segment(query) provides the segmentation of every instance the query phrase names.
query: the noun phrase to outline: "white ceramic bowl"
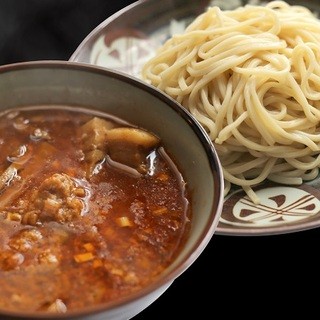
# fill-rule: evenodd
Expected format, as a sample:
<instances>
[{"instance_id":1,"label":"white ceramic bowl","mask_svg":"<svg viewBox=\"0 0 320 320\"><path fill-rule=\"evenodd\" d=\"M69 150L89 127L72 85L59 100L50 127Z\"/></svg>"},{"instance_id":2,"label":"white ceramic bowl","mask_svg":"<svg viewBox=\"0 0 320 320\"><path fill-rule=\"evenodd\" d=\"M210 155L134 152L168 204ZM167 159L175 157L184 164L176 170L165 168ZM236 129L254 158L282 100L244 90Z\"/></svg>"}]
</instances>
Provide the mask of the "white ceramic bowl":
<instances>
[{"instance_id":1,"label":"white ceramic bowl","mask_svg":"<svg viewBox=\"0 0 320 320\"><path fill-rule=\"evenodd\" d=\"M159 297L179 275L183 273L197 258L205 248L215 232L222 208L223 202L223 181L221 167L214 148L205 132L192 117L174 101L159 91L132 77L113 71L96 67L70 62L43 61L15 64L0 67L0 112L5 109L19 106L52 105L91 106L114 115L151 131L160 136L166 148L173 156L184 177L187 184L192 193L191 204L193 217L190 235L183 249L176 259L160 277L157 281L140 291L116 303L112 303L57 315L45 313L25 313L0 311L0 319L99 319L103 320L128 319L136 315Z\"/></svg>"},{"instance_id":2,"label":"white ceramic bowl","mask_svg":"<svg viewBox=\"0 0 320 320\"><path fill-rule=\"evenodd\" d=\"M140 74L143 64L155 55L157 49L169 38L174 34L182 33L185 27L197 16L202 13L210 6L218 6L224 10L231 10L246 4L265 4L271 0L204 0L200 1L188 0L141 0L135 2L109 17L94 29L80 44L69 60L101 66L124 72L140 79ZM248 207L243 205L246 194L235 188L234 192L229 194L225 201L224 208L215 234L232 235L243 235L247 236L281 234L319 227L320 223L320 214L319 177L314 180L299 186L279 186L275 184L268 184L257 190L262 206L256 206L252 202ZM278 204L269 200L271 198L281 197L285 196L288 201L284 207L290 208L298 198L307 195L312 199L312 205L303 209L299 208L299 215L293 216L284 209L284 214L274 215L271 220L268 212L279 212ZM319 14L320 10L320 0L287 0L286 2L292 5L302 5ZM241 216L242 210L248 213L250 208L254 208L251 215ZM258 213L260 216L258 223L256 218ZM314 210L309 209L314 206Z\"/></svg>"},{"instance_id":3,"label":"white ceramic bowl","mask_svg":"<svg viewBox=\"0 0 320 320\"><path fill-rule=\"evenodd\" d=\"M69 60L79 62L92 64L101 66L124 72L139 78L142 65L150 58L154 55L156 50L160 46L170 37L175 34L183 32L184 28L196 17L203 12L210 6L218 6L224 10L231 10L246 4L263 4L271 0L205 0L198 1L190 0L139 0L124 8L106 19L87 35L79 45L71 56ZM294 5L304 5L314 11L319 12L320 5L318 0L287 0L288 3Z\"/></svg>"}]
</instances>

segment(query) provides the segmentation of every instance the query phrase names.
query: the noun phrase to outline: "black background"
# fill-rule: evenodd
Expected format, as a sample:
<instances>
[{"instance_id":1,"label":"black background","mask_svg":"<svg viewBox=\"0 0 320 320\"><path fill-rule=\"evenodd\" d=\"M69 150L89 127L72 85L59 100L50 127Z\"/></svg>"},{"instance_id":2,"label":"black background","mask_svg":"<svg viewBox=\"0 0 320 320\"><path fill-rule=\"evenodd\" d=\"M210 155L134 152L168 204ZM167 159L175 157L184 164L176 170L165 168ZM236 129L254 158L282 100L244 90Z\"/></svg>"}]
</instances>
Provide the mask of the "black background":
<instances>
[{"instance_id":1,"label":"black background","mask_svg":"<svg viewBox=\"0 0 320 320\"><path fill-rule=\"evenodd\" d=\"M177 319L192 318L197 319L252 318L257 319L269 317L276 318L293 316L309 319L317 316L319 301L319 282L320 230L314 229L290 234L267 236L225 236L216 234L204 251L192 266L176 280L160 298L133 319ZM52 59L59 60L68 60L71 55L86 35L101 22L115 12L134 1L90 0L0 0L0 64L5 64L23 61ZM313 317L307 315L315 312Z\"/></svg>"}]
</instances>

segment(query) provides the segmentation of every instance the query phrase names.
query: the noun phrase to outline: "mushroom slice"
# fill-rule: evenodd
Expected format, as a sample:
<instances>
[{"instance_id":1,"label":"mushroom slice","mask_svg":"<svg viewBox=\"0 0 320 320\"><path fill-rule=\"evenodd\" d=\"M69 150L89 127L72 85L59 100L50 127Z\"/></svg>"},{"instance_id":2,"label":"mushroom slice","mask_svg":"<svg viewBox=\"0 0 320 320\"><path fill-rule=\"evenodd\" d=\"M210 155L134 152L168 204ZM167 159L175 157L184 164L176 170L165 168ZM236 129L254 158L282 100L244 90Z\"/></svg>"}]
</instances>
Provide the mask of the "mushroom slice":
<instances>
[{"instance_id":1,"label":"mushroom slice","mask_svg":"<svg viewBox=\"0 0 320 320\"><path fill-rule=\"evenodd\" d=\"M90 151L97 149L101 150L105 149L106 138L106 134L107 130L111 129L115 126L112 122L96 117L95 117L89 121L82 126L81 130L82 136L81 136L83 143L83 148L85 152Z\"/></svg>"},{"instance_id":2,"label":"mushroom slice","mask_svg":"<svg viewBox=\"0 0 320 320\"><path fill-rule=\"evenodd\" d=\"M107 140L107 152L109 156L112 160L131 167L135 169L140 172L145 172L145 164L147 155L149 154L151 150L158 146L160 139L153 134L144 130L138 128L128 127L121 127L108 130L106 134Z\"/></svg>"},{"instance_id":3,"label":"mushroom slice","mask_svg":"<svg viewBox=\"0 0 320 320\"><path fill-rule=\"evenodd\" d=\"M98 149L97 149L90 151L85 154L85 159L87 164L86 173L87 177L89 177L94 174L98 172L97 168L98 168L97 164L101 163L101 162L105 157L105 152Z\"/></svg>"},{"instance_id":4,"label":"mushroom slice","mask_svg":"<svg viewBox=\"0 0 320 320\"><path fill-rule=\"evenodd\" d=\"M104 119L95 117L89 121L82 126L81 131L81 139L82 139L84 155L87 165L86 174L89 178L94 172L96 165L103 160L105 156L106 142L106 132L114 127L113 123Z\"/></svg>"}]
</instances>

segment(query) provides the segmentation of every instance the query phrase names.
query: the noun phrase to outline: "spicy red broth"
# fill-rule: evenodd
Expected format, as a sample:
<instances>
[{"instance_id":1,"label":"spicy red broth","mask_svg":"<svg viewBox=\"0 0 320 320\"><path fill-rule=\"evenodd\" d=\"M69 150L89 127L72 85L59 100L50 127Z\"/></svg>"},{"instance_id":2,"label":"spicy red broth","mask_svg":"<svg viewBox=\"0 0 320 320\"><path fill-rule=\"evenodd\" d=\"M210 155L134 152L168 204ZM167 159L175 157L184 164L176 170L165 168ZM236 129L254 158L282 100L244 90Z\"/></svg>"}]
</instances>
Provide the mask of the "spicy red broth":
<instances>
[{"instance_id":1,"label":"spicy red broth","mask_svg":"<svg viewBox=\"0 0 320 320\"><path fill-rule=\"evenodd\" d=\"M4 111L0 117L0 309L20 311L35 311L64 312L115 300L138 290L152 282L173 260L179 251L189 231L191 214L186 187L182 176L167 153L158 136L105 114L81 108L56 107L52 108L38 107Z\"/></svg>"}]
</instances>

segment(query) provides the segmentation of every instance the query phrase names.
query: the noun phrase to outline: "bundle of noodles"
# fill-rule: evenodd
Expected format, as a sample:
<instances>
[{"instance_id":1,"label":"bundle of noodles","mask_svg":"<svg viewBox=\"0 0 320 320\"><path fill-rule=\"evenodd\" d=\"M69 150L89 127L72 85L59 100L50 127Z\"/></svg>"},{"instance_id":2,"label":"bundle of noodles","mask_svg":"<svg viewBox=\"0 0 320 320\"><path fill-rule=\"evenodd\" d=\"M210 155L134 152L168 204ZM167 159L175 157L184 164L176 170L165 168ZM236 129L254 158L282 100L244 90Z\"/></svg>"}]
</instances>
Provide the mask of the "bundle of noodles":
<instances>
[{"instance_id":1,"label":"bundle of noodles","mask_svg":"<svg viewBox=\"0 0 320 320\"><path fill-rule=\"evenodd\" d=\"M142 78L175 99L188 109L207 131L216 148L223 167L227 196L232 184L242 187L253 202L258 203L259 199L252 188L267 179L281 183L298 185L304 181L313 179L318 175L320 159L320 21L304 6L292 6L282 1L274 1L262 6L247 5L233 10L223 11L217 7L211 7L197 18L188 26L183 34L173 36L157 51L156 56L145 64L142 71Z\"/></svg>"}]
</instances>

